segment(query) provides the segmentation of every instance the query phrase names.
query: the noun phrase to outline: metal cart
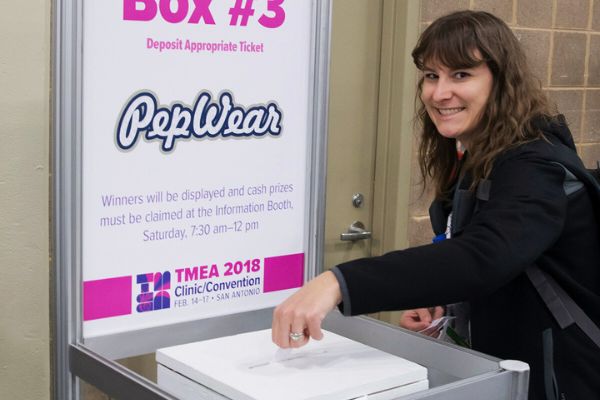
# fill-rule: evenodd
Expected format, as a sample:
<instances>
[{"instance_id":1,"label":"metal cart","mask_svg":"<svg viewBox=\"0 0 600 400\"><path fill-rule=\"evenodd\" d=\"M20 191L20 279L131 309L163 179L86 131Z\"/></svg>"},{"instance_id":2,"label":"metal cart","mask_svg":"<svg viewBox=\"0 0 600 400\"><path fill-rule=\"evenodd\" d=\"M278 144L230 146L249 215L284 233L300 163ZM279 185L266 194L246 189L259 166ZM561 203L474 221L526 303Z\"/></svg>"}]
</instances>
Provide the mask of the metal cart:
<instances>
[{"instance_id":1,"label":"metal cart","mask_svg":"<svg viewBox=\"0 0 600 400\"><path fill-rule=\"evenodd\" d=\"M430 389L399 398L404 400L425 399L463 400L468 399L511 400L527 400L529 366L521 361L503 360L398 328L367 317L345 317L333 311L324 321L323 328L381 350L413 361L426 367L429 372ZM143 333L146 341L135 340L139 333L128 333L88 340L84 343L70 346L71 372L100 388L108 394L117 398L136 399L176 399L160 388L156 384L125 368L113 369L106 367L114 364L111 360L133 355L154 352L157 348L268 328L271 322L272 309L259 310L149 330ZM117 349L113 343L120 343Z\"/></svg>"}]
</instances>

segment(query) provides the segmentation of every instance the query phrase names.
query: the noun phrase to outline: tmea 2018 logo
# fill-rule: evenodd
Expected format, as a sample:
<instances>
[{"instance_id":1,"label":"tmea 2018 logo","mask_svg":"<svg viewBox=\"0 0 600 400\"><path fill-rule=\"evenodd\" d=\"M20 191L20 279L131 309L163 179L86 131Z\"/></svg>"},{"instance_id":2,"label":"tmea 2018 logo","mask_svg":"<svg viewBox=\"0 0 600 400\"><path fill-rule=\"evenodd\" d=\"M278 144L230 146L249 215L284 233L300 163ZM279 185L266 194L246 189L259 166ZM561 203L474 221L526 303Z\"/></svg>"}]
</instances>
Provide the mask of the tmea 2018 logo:
<instances>
[{"instance_id":1,"label":"tmea 2018 logo","mask_svg":"<svg viewBox=\"0 0 600 400\"><path fill-rule=\"evenodd\" d=\"M170 308L170 294L168 291L171 287L171 275L169 271L152 273L140 274L136 276L136 281L140 289L140 294L136 297L137 303L136 311L140 313Z\"/></svg>"}]
</instances>

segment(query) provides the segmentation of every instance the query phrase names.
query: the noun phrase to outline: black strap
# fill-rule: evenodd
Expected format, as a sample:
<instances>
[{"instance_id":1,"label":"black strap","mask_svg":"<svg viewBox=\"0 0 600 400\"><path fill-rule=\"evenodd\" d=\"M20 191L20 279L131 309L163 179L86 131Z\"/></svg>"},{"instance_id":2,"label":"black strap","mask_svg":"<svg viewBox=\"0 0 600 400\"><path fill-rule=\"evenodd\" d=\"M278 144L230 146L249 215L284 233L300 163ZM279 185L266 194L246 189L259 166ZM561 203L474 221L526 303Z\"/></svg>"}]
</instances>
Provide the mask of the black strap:
<instances>
[{"instance_id":1,"label":"black strap","mask_svg":"<svg viewBox=\"0 0 600 400\"><path fill-rule=\"evenodd\" d=\"M600 349L600 329L575 302L550 275L534 265L526 269L526 274L561 328L563 329L575 323ZM590 188L590 192L596 202L600 202L600 188L592 176L586 172L585 168L573 161L581 162L578 158L574 158L571 151L563 150L560 154L560 162L554 162L562 167L565 171L564 191L567 196L582 188L585 184ZM477 191L476 196L478 201L488 201L491 187L491 181L483 181Z\"/></svg>"},{"instance_id":2,"label":"black strap","mask_svg":"<svg viewBox=\"0 0 600 400\"><path fill-rule=\"evenodd\" d=\"M526 274L561 328L563 329L574 323L600 348L600 329L559 285L552 277L534 265L526 269Z\"/></svg>"},{"instance_id":3,"label":"black strap","mask_svg":"<svg viewBox=\"0 0 600 400\"><path fill-rule=\"evenodd\" d=\"M489 199L491 188L491 180L486 179L482 179L479 184L476 191L476 198L481 201L488 201Z\"/></svg>"},{"instance_id":4,"label":"black strap","mask_svg":"<svg viewBox=\"0 0 600 400\"><path fill-rule=\"evenodd\" d=\"M554 358L552 330L549 328L542 332L543 355L544 363L544 381L546 400L558 400L558 391L554 368Z\"/></svg>"},{"instance_id":5,"label":"black strap","mask_svg":"<svg viewBox=\"0 0 600 400\"><path fill-rule=\"evenodd\" d=\"M600 329L559 285L552 277L534 265L526 269L526 274L561 328L563 329L575 323L600 349ZM564 187L566 195L570 195L584 186L588 187L594 202L600 205L600 186L598 182L585 168L575 152L563 145L558 146L563 150L557 152L558 160L551 160L564 168L566 173ZM488 180L483 180L478 187L475 196L467 190L461 190L460 186L461 180L460 178L455 188L452 211L452 236L460 232L467 223L474 210L478 208L479 203L488 201L492 182ZM597 220L600 221L600 210L597 215Z\"/></svg>"}]
</instances>

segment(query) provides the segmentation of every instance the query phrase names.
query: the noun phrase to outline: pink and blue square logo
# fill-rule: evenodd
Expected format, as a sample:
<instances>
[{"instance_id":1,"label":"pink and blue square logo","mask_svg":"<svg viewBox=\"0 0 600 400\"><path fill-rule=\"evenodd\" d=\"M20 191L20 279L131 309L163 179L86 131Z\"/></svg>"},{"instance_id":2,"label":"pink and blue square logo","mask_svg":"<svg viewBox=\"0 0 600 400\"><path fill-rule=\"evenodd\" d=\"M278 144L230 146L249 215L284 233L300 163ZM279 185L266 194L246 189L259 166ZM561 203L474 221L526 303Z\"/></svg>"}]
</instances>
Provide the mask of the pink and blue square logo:
<instances>
[{"instance_id":1,"label":"pink and blue square logo","mask_svg":"<svg viewBox=\"0 0 600 400\"><path fill-rule=\"evenodd\" d=\"M151 273L137 275L136 280L137 286L138 284L139 293L136 298L137 301L136 312L147 312L170 308L170 294L168 291L171 287L171 276L170 272L166 271L165 272Z\"/></svg>"}]
</instances>

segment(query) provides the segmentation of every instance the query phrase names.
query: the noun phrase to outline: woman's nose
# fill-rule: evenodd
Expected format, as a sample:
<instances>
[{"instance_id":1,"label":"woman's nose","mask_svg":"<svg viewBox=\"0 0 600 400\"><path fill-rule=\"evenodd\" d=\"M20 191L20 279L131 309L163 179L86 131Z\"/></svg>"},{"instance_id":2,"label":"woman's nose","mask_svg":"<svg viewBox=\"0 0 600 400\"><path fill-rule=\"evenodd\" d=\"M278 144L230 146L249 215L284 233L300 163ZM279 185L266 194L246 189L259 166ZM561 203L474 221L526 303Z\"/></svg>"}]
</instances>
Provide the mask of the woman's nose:
<instances>
[{"instance_id":1,"label":"woman's nose","mask_svg":"<svg viewBox=\"0 0 600 400\"><path fill-rule=\"evenodd\" d=\"M452 91L451 82L448 82L445 78L440 77L437 81L432 96L433 96L433 100L437 102L441 101L446 100L452 97Z\"/></svg>"}]
</instances>

